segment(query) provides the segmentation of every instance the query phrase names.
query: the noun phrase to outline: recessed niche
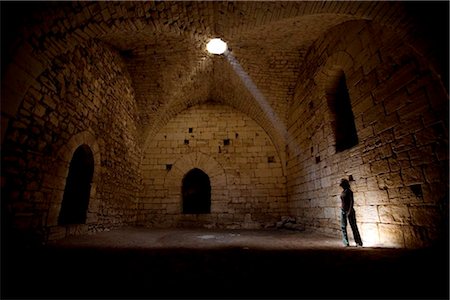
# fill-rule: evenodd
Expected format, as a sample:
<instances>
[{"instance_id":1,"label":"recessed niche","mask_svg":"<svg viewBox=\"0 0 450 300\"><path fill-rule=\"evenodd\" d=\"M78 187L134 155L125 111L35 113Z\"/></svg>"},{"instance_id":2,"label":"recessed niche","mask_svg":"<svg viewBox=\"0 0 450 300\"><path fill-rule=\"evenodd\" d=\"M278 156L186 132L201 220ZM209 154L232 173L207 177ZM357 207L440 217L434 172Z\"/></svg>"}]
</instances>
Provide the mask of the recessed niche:
<instances>
[{"instance_id":1,"label":"recessed niche","mask_svg":"<svg viewBox=\"0 0 450 300\"><path fill-rule=\"evenodd\" d=\"M224 146L230 145L230 139L225 139L223 140Z\"/></svg>"},{"instance_id":2,"label":"recessed niche","mask_svg":"<svg viewBox=\"0 0 450 300\"><path fill-rule=\"evenodd\" d=\"M332 113L333 125L333 129L336 141L336 152L340 152L350 148L358 144L358 139L352 107L346 82L346 78L344 72L340 71L334 78L338 78L332 82L328 88L327 95L328 106Z\"/></svg>"},{"instance_id":3,"label":"recessed niche","mask_svg":"<svg viewBox=\"0 0 450 300\"><path fill-rule=\"evenodd\" d=\"M319 163L321 160L320 156L316 156L315 159L316 163Z\"/></svg>"},{"instance_id":4,"label":"recessed niche","mask_svg":"<svg viewBox=\"0 0 450 300\"><path fill-rule=\"evenodd\" d=\"M91 184L94 170L94 159L93 154L89 146L85 144L77 148L73 156L69 167L69 171L66 183L58 221L58 225L79 224L85 224L87 213L90 197Z\"/></svg>"},{"instance_id":5,"label":"recessed niche","mask_svg":"<svg viewBox=\"0 0 450 300\"><path fill-rule=\"evenodd\" d=\"M189 144L189 140L187 139L185 139L184 142L185 145L188 145Z\"/></svg>"},{"instance_id":6,"label":"recessed niche","mask_svg":"<svg viewBox=\"0 0 450 300\"><path fill-rule=\"evenodd\" d=\"M189 128L188 131L189 133L193 133L193 128Z\"/></svg>"},{"instance_id":7,"label":"recessed niche","mask_svg":"<svg viewBox=\"0 0 450 300\"><path fill-rule=\"evenodd\" d=\"M172 164L166 164L166 170L169 171L172 169Z\"/></svg>"},{"instance_id":8,"label":"recessed niche","mask_svg":"<svg viewBox=\"0 0 450 300\"><path fill-rule=\"evenodd\" d=\"M209 176L200 169L194 168L187 173L184 177L182 181L183 212L185 214L206 214L211 212L211 188Z\"/></svg>"},{"instance_id":9,"label":"recessed niche","mask_svg":"<svg viewBox=\"0 0 450 300\"><path fill-rule=\"evenodd\" d=\"M421 197L423 196L422 189L420 184L414 184L416 185L411 185L410 188L412 192L413 192L416 197Z\"/></svg>"}]
</instances>

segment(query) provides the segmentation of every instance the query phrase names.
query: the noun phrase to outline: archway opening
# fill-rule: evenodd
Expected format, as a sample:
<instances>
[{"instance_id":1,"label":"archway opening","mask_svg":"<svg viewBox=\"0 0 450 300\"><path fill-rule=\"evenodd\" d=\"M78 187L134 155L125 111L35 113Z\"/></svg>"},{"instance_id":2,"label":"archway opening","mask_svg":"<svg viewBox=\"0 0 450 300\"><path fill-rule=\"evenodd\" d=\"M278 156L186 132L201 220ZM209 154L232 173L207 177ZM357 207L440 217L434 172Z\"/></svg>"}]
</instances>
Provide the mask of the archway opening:
<instances>
[{"instance_id":1,"label":"archway opening","mask_svg":"<svg viewBox=\"0 0 450 300\"><path fill-rule=\"evenodd\" d=\"M94 165L94 160L92 150L86 145L82 145L76 149L71 161L69 169L69 173L67 178L60 212L58 220L58 225L79 224L83 224L86 222L86 218L90 195L91 183L93 177Z\"/></svg>"},{"instance_id":2,"label":"archway opening","mask_svg":"<svg viewBox=\"0 0 450 300\"><path fill-rule=\"evenodd\" d=\"M211 188L209 176L201 170L197 168L195 168L186 173L182 181L183 213L186 214L205 214L211 212Z\"/></svg>"}]
</instances>

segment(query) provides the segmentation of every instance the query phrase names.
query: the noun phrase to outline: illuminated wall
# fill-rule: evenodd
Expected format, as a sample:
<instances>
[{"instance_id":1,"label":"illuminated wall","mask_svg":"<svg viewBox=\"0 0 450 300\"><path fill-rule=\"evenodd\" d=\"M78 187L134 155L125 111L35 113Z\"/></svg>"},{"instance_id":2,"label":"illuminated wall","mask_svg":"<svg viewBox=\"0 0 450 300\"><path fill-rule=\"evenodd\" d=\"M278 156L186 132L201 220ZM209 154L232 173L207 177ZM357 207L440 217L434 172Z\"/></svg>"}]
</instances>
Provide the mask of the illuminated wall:
<instances>
[{"instance_id":1,"label":"illuminated wall","mask_svg":"<svg viewBox=\"0 0 450 300\"><path fill-rule=\"evenodd\" d=\"M279 158L275 148L268 136L252 119L227 106L215 104L205 104L190 108L174 118L155 135L144 151L144 157L142 162L143 178L143 190L140 198L139 223L150 227L187 226L202 226L210 228L261 228L272 225L287 213L285 179ZM184 214L182 207L182 183L184 176L196 167L208 175L211 186L211 212L204 214Z\"/></svg>"},{"instance_id":2,"label":"illuminated wall","mask_svg":"<svg viewBox=\"0 0 450 300\"><path fill-rule=\"evenodd\" d=\"M448 100L443 84L430 67L426 59L387 28L376 27L365 21L351 21L335 27L314 43L305 61L289 114L289 131L292 136L288 157L288 178L287 183L290 211L306 226L331 234L340 235L340 196L341 189L338 185L341 178L350 178L355 197L355 205L357 220L365 245L412 247L430 244L442 237L448 212ZM341 135L350 134L351 130L339 127L339 112L335 107L345 105L344 101L337 91L337 84L344 75L357 135L357 143L342 150L336 146ZM294 144L299 144L299 155L294 154Z\"/></svg>"}]
</instances>

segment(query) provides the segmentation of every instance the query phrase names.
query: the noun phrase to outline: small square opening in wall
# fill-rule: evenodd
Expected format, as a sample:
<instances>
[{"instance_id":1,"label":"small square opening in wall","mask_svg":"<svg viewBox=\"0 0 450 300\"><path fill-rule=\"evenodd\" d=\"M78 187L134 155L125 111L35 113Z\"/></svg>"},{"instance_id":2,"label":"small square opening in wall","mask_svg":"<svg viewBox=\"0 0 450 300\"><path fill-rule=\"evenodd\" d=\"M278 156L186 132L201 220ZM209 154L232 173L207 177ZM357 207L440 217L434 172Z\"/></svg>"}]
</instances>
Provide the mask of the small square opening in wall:
<instances>
[{"instance_id":1,"label":"small square opening in wall","mask_svg":"<svg viewBox=\"0 0 450 300\"><path fill-rule=\"evenodd\" d=\"M187 139L185 139L184 142L185 145L188 145L189 144L189 140Z\"/></svg>"},{"instance_id":2,"label":"small square opening in wall","mask_svg":"<svg viewBox=\"0 0 450 300\"><path fill-rule=\"evenodd\" d=\"M166 170L169 171L172 169L172 164L166 164Z\"/></svg>"},{"instance_id":3,"label":"small square opening in wall","mask_svg":"<svg viewBox=\"0 0 450 300\"><path fill-rule=\"evenodd\" d=\"M321 160L320 156L316 156L315 159L316 163L319 163Z\"/></svg>"},{"instance_id":4,"label":"small square opening in wall","mask_svg":"<svg viewBox=\"0 0 450 300\"><path fill-rule=\"evenodd\" d=\"M193 128L189 128L188 131L189 133L193 133Z\"/></svg>"},{"instance_id":5,"label":"small square opening in wall","mask_svg":"<svg viewBox=\"0 0 450 300\"><path fill-rule=\"evenodd\" d=\"M225 139L223 140L224 146L230 145L230 139Z\"/></svg>"},{"instance_id":6,"label":"small square opening in wall","mask_svg":"<svg viewBox=\"0 0 450 300\"><path fill-rule=\"evenodd\" d=\"M275 157L273 156L268 156L268 161L267 159L268 163L274 163L275 161Z\"/></svg>"},{"instance_id":7,"label":"small square opening in wall","mask_svg":"<svg viewBox=\"0 0 450 300\"><path fill-rule=\"evenodd\" d=\"M421 185L419 184L415 184L410 186L411 191L413 192L416 197L421 197L423 196L422 189Z\"/></svg>"}]
</instances>

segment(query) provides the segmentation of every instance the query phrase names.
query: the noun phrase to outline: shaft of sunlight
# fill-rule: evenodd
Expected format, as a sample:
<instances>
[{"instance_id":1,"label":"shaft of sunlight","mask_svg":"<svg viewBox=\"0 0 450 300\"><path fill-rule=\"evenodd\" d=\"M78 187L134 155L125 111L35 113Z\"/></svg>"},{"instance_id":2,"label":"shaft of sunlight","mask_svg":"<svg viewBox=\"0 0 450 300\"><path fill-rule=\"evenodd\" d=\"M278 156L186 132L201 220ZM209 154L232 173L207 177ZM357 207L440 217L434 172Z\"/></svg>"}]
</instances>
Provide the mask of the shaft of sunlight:
<instances>
[{"instance_id":1,"label":"shaft of sunlight","mask_svg":"<svg viewBox=\"0 0 450 300\"><path fill-rule=\"evenodd\" d=\"M293 139L289 139L289 134L286 127L268 102L265 97L257 87L249 75L245 72L240 64L230 51L226 51L224 54L230 64L233 68L236 74L239 76L246 87L260 106L265 114L269 119L275 128L281 135L285 140L286 143L290 141L294 141ZM294 155L298 155L299 148L293 145Z\"/></svg>"}]
</instances>

